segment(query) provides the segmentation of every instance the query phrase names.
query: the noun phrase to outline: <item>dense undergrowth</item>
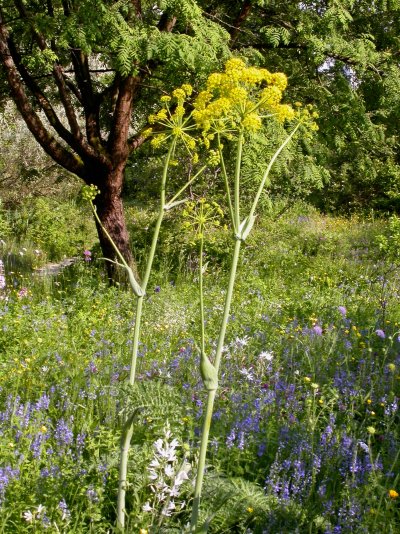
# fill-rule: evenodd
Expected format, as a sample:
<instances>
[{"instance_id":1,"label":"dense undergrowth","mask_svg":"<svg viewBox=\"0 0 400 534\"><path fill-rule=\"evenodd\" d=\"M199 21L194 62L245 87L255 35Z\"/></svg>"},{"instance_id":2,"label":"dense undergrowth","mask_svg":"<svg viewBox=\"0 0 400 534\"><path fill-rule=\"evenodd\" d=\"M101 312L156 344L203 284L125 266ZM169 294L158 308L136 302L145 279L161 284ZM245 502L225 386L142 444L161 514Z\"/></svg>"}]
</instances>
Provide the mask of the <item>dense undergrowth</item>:
<instances>
[{"instance_id":1,"label":"dense undergrowth","mask_svg":"<svg viewBox=\"0 0 400 534\"><path fill-rule=\"evenodd\" d=\"M292 533L398 532L400 525L399 502L399 467L400 319L396 224L381 220L332 218L299 204L279 216L272 214L259 222L242 255L221 370L220 390L213 419L202 510L203 518L210 517L209 532ZM0 477L0 532L114 532L115 500L118 483L118 449L126 395L134 417L127 500L129 532L184 532L189 520L196 450L205 395L199 372L197 292L193 283L197 277L196 248L178 220L170 220L185 251L177 258L175 244L164 239L147 296L137 384L131 389L126 384L130 358L134 304L127 290L107 286L100 261L83 260L84 239L75 249L83 259L52 281L7 272L0 305L0 443L2 454ZM224 297L225 263L228 244L223 226L211 229L206 240L205 309L208 332L217 334ZM129 219L142 227L152 227L152 213L130 207ZM140 260L146 241L145 231L133 235L133 246ZM4 237L3 259L12 234ZM211 354L216 345L212 335L207 349Z\"/></svg>"}]
</instances>

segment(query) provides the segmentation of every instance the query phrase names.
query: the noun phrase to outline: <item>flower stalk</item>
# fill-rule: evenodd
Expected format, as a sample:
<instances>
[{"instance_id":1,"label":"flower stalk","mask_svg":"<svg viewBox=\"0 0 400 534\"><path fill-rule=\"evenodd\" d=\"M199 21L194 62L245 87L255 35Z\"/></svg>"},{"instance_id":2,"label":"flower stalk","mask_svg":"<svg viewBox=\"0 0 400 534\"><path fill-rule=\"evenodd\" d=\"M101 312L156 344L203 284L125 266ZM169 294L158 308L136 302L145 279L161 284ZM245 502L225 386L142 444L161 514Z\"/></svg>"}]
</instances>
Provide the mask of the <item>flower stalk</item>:
<instances>
[{"instance_id":1,"label":"flower stalk","mask_svg":"<svg viewBox=\"0 0 400 534\"><path fill-rule=\"evenodd\" d=\"M231 220L235 242L231 263L229 279L215 357L213 365L208 361L213 369L214 378L213 387L205 380L202 372L203 382L207 391L207 396L205 414L202 429L195 487L190 528L193 534L205 534L207 530L207 524L199 525L199 517L201 496L205 469L209 437L215 400L218 387L218 378L226 332L233 295L242 242L246 240L252 229L255 218L255 213L261 194L273 165L282 151L294 136L300 125L300 122L286 138L273 155L266 169L247 217L240 223L240 182L244 136L244 132L240 130L237 143L235 172L234 179L234 194L233 205L230 210L232 220ZM230 200L229 183L226 174L222 153L220 153L228 196ZM203 303L203 285L200 271L200 303ZM206 357L202 349L201 364ZM202 328L202 338L205 335ZM205 344L202 339L202 348ZM203 310L201 316L203 321ZM200 258L200 268L202 263Z\"/></svg>"}]
</instances>

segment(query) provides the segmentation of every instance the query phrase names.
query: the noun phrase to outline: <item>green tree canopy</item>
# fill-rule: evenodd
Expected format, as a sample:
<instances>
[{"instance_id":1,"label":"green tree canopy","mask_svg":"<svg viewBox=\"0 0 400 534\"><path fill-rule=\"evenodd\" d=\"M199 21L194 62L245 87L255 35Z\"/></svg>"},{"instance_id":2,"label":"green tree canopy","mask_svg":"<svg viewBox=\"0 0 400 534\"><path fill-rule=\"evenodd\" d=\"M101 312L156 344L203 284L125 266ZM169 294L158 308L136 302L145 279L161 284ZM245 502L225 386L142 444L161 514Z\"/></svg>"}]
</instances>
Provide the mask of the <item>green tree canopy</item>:
<instances>
[{"instance_id":1,"label":"green tree canopy","mask_svg":"<svg viewBox=\"0 0 400 534\"><path fill-rule=\"evenodd\" d=\"M206 17L196 2L189 0L177 2L172 0L158 3L122 0L48 1L44 2L15 0L1 3L0 20L0 51L2 62L2 90L5 95L10 94L30 130L40 145L56 162L88 183L97 185L101 192L96 204L101 221L127 259L132 262L121 199L124 171L129 155L143 143L142 129L145 124L145 118L154 101L168 88L185 80L207 73L228 55L229 34L218 23ZM107 239L99 227L99 235L104 254L112 258L114 253Z\"/></svg>"},{"instance_id":2,"label":"green tree canopy","mask_svg":"<svg viewBox=\"0 0 400 534\"><path fill-rule=\"evenodd\" d=\"M282 180L271 185L278 192L287 187L297 194L309 193L308 182L324 189L317 199L323 207L354 206L367 203L394 208L399 199L398 123L399 115L399 24L400 2L396 0L370 2L351 0L277 2L273 0L235 1L166 0L149 2L138 0L0 0L0 19L0 91L6 97L11 96L33 135L46 152L60 165L101 190L96 206L102 222L127 259L132 261L120 198L127 161L145 141L141 132L146 126L146 117L163 93L184 82L198 86L211 70L217 70L230 54L238 54L258 66L285 72L289 77L289 99L316 104L320 114L320 133L312 143L305 140L293 149L293 156L278 169ZM100 241L106 256L113 257L113 251L99 228Z\"/></svg>"}]
</instances>

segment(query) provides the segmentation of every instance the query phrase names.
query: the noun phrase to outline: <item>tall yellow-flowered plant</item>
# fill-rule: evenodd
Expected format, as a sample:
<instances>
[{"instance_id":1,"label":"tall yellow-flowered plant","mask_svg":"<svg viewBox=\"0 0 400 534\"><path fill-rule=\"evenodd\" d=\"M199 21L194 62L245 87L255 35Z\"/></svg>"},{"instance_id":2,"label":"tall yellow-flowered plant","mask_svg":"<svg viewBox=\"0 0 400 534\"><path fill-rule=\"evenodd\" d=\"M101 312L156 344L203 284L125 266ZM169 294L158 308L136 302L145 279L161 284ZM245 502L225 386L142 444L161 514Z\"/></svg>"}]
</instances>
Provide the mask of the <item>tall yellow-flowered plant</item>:
<instances>
[{"instance_id":1,"label":"tall yellow-flowered plant","mask_svg":"<svg viewBox=\"0 0 400 534\"><path fill-rule=\"evenodd\" d=\"M204 88L194 98L192 86L185 84L174 90L171 95L161 97L161 110L149 116L150 127L144 135L152 136L151 145L156 149L171 142L167 157L169 166L179 143L190 156L193 164L198 162L200 152L207 153L205 160L209 166L219 165L224 182L235 246L233 252L229 280L216 353L212 361L206 353L204 318L202 263L199 261L200 324L201 339L200 348L200 373L208 395L202 431L190 529L191 533L207 531L207 525L199 525L199 510L209 433L215 397L218 386L218 377L241 245L247 238L252 229L256 216L255 212L270 171L278 156L304 123L311 130L318 129L314 120L317 116L310 105L303 107L300 102L292 106L281 101L288 82L284 73L272 73L267 69L248 66L240 58L232 58L226 63L224 71L210 74ZM283 122L288 121L291 125L291 131L267 164L248 214L243 217L240 206L242 153L247 137L261 130L264 120ZM226 142L236 144L236 157L234 175L229 177L224 159L224 146ZM202 238L200 250L202 260Z\"/></svg>"},{"instance_id":2,"label":"tall yellow-flowered plant","mask_svg":"<svg viewBox=\"0 0 400 534\"><path fill-rule=\"evenodd\" d=\"M209 166L220 166L230 215L234 248L220 331L215 356L211 359L206 353L203 290L203 266L201 260L199 278L201 338L200 349L200 372L207 397L200 447L191 521L190 532L207 532L207 525L199 525L199 510L209 433L218 382L218 377L241 245L251 232L256 216L255 212L270 171L278 156L304 123L312 130L318 128L314 120L317 116L310 105L304 107L298 102L294 107L281 101L287 85L287 77L282 73L272 73L264 68L249 67L240 58L232 58L226 64L223 72L214 73L209 76L204 89L193 98L193 88L188 84L184 84L169 95L163 95L160 100L160 109L148 117L149 126L142 135L149 137L152 148L168 147L165 160L160 187L160 208L144 277L140 285L135 279L132 287L137 297L137 305L130 382L134 383L143 302L154 256L161 223L165 211L187 200L179 198L194 180ZM242 150L247 138L261 129L265 119L282 122L289 120L291 131L268 162L249 211L243 218L240 207ZM193 168L199 161L199 153L206 163L187 179L176 194L167 201L166 190L168 170L175 162L176 151L180 147L191 158ZM132 423L129 417L125 421L121 445L120 471L117 510L118 528L124 529L127 468L128 452L132 435ZM236 146L236 158L233 175L229 177L224 159L224 146L226 142ZM201 203L200 218L203 225L209 205L204 198ZM203 226L198 231L200 242L200 253L202 258ZM187 210L190 216L190 203Z\"/></svg>"}]
</instances>

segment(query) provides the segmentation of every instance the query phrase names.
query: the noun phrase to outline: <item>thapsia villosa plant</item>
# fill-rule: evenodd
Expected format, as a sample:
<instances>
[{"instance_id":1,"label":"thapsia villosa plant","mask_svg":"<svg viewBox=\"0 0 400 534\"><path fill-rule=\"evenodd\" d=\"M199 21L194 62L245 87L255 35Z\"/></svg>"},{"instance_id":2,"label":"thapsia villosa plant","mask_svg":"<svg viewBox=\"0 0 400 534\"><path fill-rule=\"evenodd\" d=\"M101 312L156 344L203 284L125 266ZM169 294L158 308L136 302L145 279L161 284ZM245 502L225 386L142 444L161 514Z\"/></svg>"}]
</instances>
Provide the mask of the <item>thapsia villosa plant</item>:
<instances>
[{"instance_id":1,"label":"thapsia villosa plant","mask_svg":"<svg viewBox=\"0 0 400 534\"><path fill-rule=\"evenodd\" d=\"M199 524L199 510L209 433L215 397L218 386L218 377L237 269L241 246L250 233L255 221L257 207L271 169L278 156L305 122L309 122L312 129L316 128L314 121L316 114L310 112L310 108L302 110L300 105L297 112L289 105L280 103L287 84L287 77L282 73L271 74L267 69L248 67L239 59L232 59L227 62L224 73L214 73L208 78L206 89L199 94L194 103L195 110L193 116L202 133L206 143L214 143L222 172L229 211L234 247L226 296L216 351L212 362L205 352L204 326L201 330L201 347L200 370L204 385L207 391L207 400L202 430L191 523L191 532L206 532L208 526ZM297 119L297 123L269 161L256 192L249 211L244 217L241 213L241 177L243 146L251 134L262 128L262 121L267 118L280 121ZM236 156L233 177L228 176L227 169L224 159L223 139L236 145ZM200 288L202 288L202 270L200 264ZM200 291L200 306L202 311L203 295Z\"/></svg>"},{"instance_id":2,"label":"thapsia villosa plant","mask_svg":"<svg viewBox=\"0 0 400 534\"><path fill-rule=\"evenodd\" d=\"M140 284L116 248L122 266L127 270L131 287L137 299L133 347L129 383L134 384L144 296L149 279L161 225L165 211L186 201L178 200L187 188L207 167L202 167L191 177L170 200L166 201L166 188L168 171L173 161L179 142L191 156L193 165L199 161L198 151L208 151L207 166L220 166L226 196L232 237L234 244L227 290L216 351L212 359L206 353L203 289L203 230L206 222L204 198L197 223L197 236L199 240L200 348L200 372L207 395L207 400L202 430L190 528L191 532L207 532L207 525L199 525L199 511L209 434L227 325L242 243L247 239L254 225L257 207L275 161L303 124L313 131L317 128L314 120L317 116L310 105L304 108L298 102L295 109L290 105L280 103L287 84L287 77L282 73L271 73L265 68L247 67L241 59L233 58L226 63L224 72L210 74L204 90L199 93L193 102L193 111L186 113L185 105L193 90L188 84L174 90L171 97L166 95L161 98L163 109L149 117L150 124L155 124L156 128L147 130L146 135L152 136L151 144L156 148L169 144L161 179L159 213L155 227L145 273ZM249 210L243 216L240 202L243 184L241 178L243 147L252 134L261 129L266 120L283 122L287 120L292 123L292 129L270 159L256 191ZM125 522L125 499L128 450L133 431L132 422L134 416L127 416L122 437L117 519L118 526L123 529ZM234 145L235 159L233 176L229 176L228 167L224 158L224 143ZM84 193L97 217L92 201L96 192L93 187Z\"/></svg>"},{"instance_id":3,"label":"thapsia villosa plant","mask_svg":"<svg viewBox=\"0 0 400 534\"><path fill-rule=\"evenodd\" d=\"M153 148L169 143L168 149L163 168L160 186L160 197L159 210L143 279L139 282L114 243L104 227L102 229L112 243L121 262L113 262L126 270L131 288L137 299L133 338L133 344L129 380L129 384L133 385L135 381L137 359L140 336L143 303L153 263L161 226L165 212L186 201L179 199L188 187L199 177L206 167L202 166L181 186L177 193L167 200L166 195L167 180L170 167L175 165L174 158L180 144L189 153L194 164L198 162L198 156L194 151L196 140L190 135L195 126L191 120L191 115L186 113L185 102L192 93L192 87L185 83L181 88L174 90L171 97L166 95L160 98L164 107L156 114L149 117L149 123L158 122L161 127L151 141ZM132 437L134 414L125 417L124 429L122 434L117 512L117 525L123 529L125 525L125 501L129 446ZM83 197L89 201L94 214L99 225L101 225L93 201L98 192L94 185L83 189ZM150 128L143 134L148 136L152 135L152 129Z\"/></svg>"}]
</instances>

